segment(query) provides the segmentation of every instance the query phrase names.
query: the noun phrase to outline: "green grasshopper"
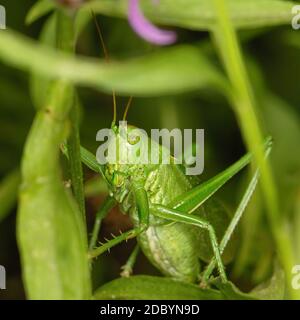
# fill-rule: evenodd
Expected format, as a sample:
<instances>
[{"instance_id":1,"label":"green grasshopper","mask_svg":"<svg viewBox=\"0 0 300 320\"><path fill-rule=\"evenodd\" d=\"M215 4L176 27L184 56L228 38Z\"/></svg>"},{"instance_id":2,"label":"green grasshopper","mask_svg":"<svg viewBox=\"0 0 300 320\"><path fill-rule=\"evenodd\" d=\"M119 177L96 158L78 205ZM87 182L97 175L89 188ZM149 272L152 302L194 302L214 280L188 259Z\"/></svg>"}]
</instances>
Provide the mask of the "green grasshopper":
<instances>
[{"instance_id":1,"label":"green grasshopper","mask_svg":"<svg viewBox=\"0 0 300 320\"><path fill-rule=\"evenodd\" d=\"M122 274L128 276L131 272L140 247L147 258L165 275L184 281L195 282L201 279L203 284L207 282L216 266L223 282L227 280L224 265L221 257L257 184L259 173L257 169L231 221L227 211L219 201L211 197L229 180L251 162L252 155L248 153L234 164L213 178L201 184L198 179L186 176L182 165L175 164L174 158L170 159L170 164L127 164L119 163L100 165L93 154L81 147L82 161L90 168L101 175L106 182L109 190L109 195L96 215L95 223L90 243L89 257L94 258L125 240L136 237L138 244L125 265ZM129 215L133 222L133 229L123 233L97 248L95 246L98 236L101 221L112 208L118 204L123 212ZM112 128L115 133L117 140L127 152L130 158L135 156L133 145L138 142L133 136L129 137L131 132L137 129L131 125L128 137L121 137L118 126L116 126L116 104L115 93L113 93L114 103L114 117ZM271 140L267 139L265 146L266 157L271 150ZM201 261L210 262L202 275L201 273ZM98 23L96 24L104 50L107 56L107 51L104 44ZM163 152L163 146L158 144L157 149L159 153ZM131 98L126 109L124 118L126 118ZM112 144L108 146L108 151L116 146ZM223 237L221 243L217 241L217 237Z\"/></svg>"},{"instance_id":2,"label":"green grasshopper","mask_svg":"<svg viewBox=\"0 0 300 320\"><path fill-rule=\"evenodd\" d=\"M104 202L97 215L90 247L89 258L94 258L123 241L132 238L137 237L138 244L147 258L165 275L184 281L195 282L200 278L206 283L216 264L222 281L227 279L221 256L239 220L255 189L259 174L258 169L253 177L232 220L228 224L228 214L222 204L215 199L211 199L212 195L251 161L251 153L247 154L234 164L213 178L201 184L195 184L194 180L184 174L183 167L174 163L168 164L112 164L100 165L93 154L83 148L81 150L82 160L89 168L101 174L107 183L110 194ZM98 234L101 221L110 210L119 203L121 211L130 216L134 225L133 229L118 236L97 248L94 247ZM215 230L218 225L213 225L213 221L229 225L225 233L221 230L223 238L219 245ZM137 255L137 247L133 252L124 268L123 275L129 275ZM116 134L117 139L123 140L129 154L132 150L133 141L131 136L126 142L119 134L119 128L113 124L113 129ZM204 274L200 277L200 260L208 262L213 253L213 257ZM265 146L267 155L269 153L272 140L268 139ZM160 153L164 147L159 145ZM134 126L129 130L137 130Z\"/></svg>"}]
</instances>

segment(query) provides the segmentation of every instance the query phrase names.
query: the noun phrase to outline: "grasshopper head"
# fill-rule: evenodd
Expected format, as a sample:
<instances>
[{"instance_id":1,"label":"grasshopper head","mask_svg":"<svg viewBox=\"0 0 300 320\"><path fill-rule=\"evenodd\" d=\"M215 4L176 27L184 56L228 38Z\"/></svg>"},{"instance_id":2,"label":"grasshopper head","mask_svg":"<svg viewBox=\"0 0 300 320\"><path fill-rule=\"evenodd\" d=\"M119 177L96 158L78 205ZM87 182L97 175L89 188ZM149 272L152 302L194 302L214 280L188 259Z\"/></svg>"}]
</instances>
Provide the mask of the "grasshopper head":
<instances>
[{"instance_id":1,"label":"grasshopper head","mask_svg":"<svg viewBox=\"0 0 300 320\"><path fill-rule=\"evenodd\" d=\"M107 143L105 154L106 163L104 167L104 174L112 193L116 196L118 193L120 202L128 192L132 181L141 181L145 180L148 169L147 168L146 161L149 154L148 148L149 140L145 131L132 126L127 126L126 121L121 121L119 126L113 126L111 130L111 135Z\"/></svg>"}]
</instances>

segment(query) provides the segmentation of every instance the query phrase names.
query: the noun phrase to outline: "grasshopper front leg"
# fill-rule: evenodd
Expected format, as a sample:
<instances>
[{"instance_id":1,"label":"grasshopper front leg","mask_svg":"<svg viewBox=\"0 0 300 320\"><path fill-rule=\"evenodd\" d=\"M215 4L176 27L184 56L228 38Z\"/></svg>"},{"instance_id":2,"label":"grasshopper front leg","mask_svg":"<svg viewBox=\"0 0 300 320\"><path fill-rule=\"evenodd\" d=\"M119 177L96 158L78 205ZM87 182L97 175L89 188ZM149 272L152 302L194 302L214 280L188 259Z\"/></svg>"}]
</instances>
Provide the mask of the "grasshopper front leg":
<instances>
[{"instance_id":1,"label":"grasshopper front leg","mask_svg":"<svg viewBox=\"0 0 300 320\"><path fill-rule=\"evenodd\" d=\"M135 237L146 230L149 225L149 204L147 192L145 190L140 184L134 184L132 187L134 196L136 203L138 213L139 221L139 225L133 229L123 233L99 247L90 251L89 254L89 258L94 258L100 255L111 248L124 241Z\"/></svg>"},{"instance_id":2,"label":"grasshopper front leg","mask_svg":"<svg viewBox=\"0 0 300 320\"><path fill-rule=\"evenodd\" d=\"M104 201L100 208L99 209L96 215L96 219L95 220L91 238L89 246L89 250L93 250L96 244L98 237L101 225L101 223L103 219L116 204L116 200L113 198L109 196L104 200Z\"/></svg>"}]
</instances>

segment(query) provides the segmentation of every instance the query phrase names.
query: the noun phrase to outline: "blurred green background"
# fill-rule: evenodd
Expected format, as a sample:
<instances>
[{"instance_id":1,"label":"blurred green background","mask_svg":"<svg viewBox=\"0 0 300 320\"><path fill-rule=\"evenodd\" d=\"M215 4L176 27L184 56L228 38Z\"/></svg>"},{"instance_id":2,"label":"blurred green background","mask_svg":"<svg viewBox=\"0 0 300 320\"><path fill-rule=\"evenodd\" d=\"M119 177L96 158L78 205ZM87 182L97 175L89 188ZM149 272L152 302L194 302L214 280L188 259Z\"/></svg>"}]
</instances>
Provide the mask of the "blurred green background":
<instances>
[{"instance_id":1,"label":"blurred green background","mask_svg":"<svg viewBox=\"0 0 300 320\"><path fill-rule=\"evenodd\" d=\"M300 147L300 103L299 86L300 64L300 31L293 31L290 25L270 28L260 28L239 32L247 65L259 106L259 116L265 131L274 137L274 148L271 159L282 204L282 214L286 216L291 234L294 239L300 265ZM15 236L17 203L14 199L19 181L18 170L25 140L34 117L36 105L33 90L29 88L33 78L28 74L0 63L0 175L3 182L0 186L0 264L5 266L7 271L7 290L0 291L0 298L25 298L22 282L20 262ZM128 118L128 122L147 130L154 128L205 128L205 168L203 179L214 175L236 160L246 151L234 113L222 96L212 88L208 87L202 90L186 92L182 94L151 97L135 97ZM232 277L241 288L247 290L269 277L272 271L274 255L274 247L265 216L261 198L258 192L249 206L240 226L241 239L236 257L229 269ZM110 95L93 89L78 87L81 104L81 134L82 144L94 153L98 145L95 139L96 133L99 129L110 126L112 119L112 100ZM157 50L134 34L125 19L102 16L98 18L112 60L118 59L123 60L145 55ZM37 40L50 18L49 14L28 27L25 23L26 14L35 1L6 0L0 3L6 7L8 27ZM97 260L97 266L94 270L94 288L118 276L120 267L126 260L134 245L134 240L127 244L123 244ZM179 43L187 43L202 50L217 68L222 68L210 37L208 33L178 29ZM77 47L77 53L95 57L104 58L94 24L90 22L81 34ZM227 185L219 194L229 208L233 209L240 199L247 174L243 173ZM130 227L130 221L115 209L105 221L101 233L101 238ZM103 198L103 194L88 194L86 200L89 227L90 228L96 211ZM159 274L141 254L134 273ZM127 98L118 96L119 117L123 112ZM85 179L89 185L95 175L85 168Z\"/></svg>"}]
</instances>

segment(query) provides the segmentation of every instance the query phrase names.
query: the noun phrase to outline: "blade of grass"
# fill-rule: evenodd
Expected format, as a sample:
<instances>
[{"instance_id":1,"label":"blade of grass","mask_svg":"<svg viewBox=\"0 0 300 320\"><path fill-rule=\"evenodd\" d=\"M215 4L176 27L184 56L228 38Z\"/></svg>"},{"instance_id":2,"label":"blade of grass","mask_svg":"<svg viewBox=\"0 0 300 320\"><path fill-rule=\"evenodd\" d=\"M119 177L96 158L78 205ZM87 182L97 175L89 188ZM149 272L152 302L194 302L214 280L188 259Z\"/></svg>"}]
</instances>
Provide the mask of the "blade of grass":
<instances>
[{"instance_id":1,"label":"blade of grass","mask_svg":"<svg viewBox=\"0 0 300 320\"><path fill-rule=\"evenodd\" d=\"M228 8L224 0L213 0L217 14L217 23L213 33L220 51L227 73L232 85L232 93L230 99L235 111L240 124L243 136L248 147L253 152L256 163L261 169L261 183L262 189L265 199L270 227L274 238L280 260L285 270L290 296L295 299L299 298L300 294L291 288L291 269L294 264L294 260L293 251L291 245L291 240L283 226L284 226L280 212L277 192L270 166L268 160L264 161L264 156L261 148L259 148L262 142L262 134L260 126L258 122L255 110L255 99L248 77L236 33L229 17Z\"/></svg>"}]
</instances>

